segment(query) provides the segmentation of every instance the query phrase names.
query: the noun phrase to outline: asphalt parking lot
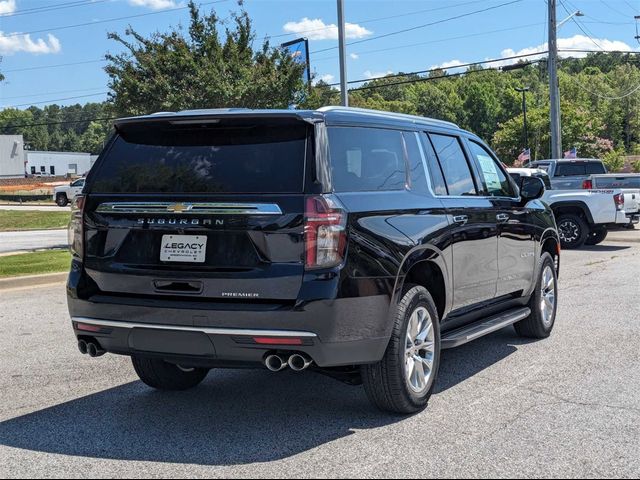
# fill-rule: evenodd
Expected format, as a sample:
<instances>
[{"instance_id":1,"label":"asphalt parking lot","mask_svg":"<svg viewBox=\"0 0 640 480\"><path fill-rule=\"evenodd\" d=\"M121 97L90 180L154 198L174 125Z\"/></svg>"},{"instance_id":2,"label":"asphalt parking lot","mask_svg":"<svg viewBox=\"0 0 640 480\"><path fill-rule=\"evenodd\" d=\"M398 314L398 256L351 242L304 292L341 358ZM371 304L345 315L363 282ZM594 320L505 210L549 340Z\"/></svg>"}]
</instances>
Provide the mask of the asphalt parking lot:
<instances>
[{"instance_id":1,"label":"asphalt parking lot","mask_svg":"<svg viewBox=\"0 0 640 480\"><path fill-rule=\"evenodd\" d=\"M56 476L61 477L390 477L394 478L461 477L639 477L640 471L640 254L639 231L616 234L617 241L584 250L564 252L560 282L560 307L554 335L546 341L523 341L509 328L455 350L445 351L437 390L427 410L412 417L395 417L377 412L369 404L362 389L343 385L315 374L271 373L262 370L212 372L201 388L185 393L157 393L138 382L128 359L110 355L94 360L77 353L68 318L63 285L0 292L0 477Z\"/></svg>"}]
</instances>

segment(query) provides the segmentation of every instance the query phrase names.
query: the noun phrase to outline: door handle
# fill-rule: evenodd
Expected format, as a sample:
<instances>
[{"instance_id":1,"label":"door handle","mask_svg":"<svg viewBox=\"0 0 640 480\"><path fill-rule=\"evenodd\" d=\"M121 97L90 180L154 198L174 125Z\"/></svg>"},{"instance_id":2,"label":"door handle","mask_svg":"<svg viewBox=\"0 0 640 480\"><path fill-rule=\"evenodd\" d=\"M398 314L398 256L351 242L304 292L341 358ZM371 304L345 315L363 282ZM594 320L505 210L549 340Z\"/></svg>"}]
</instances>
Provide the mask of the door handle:
<instances>
[{"instance_id":1,"label":"door handle","mask_svg":"<svg viewBox=\"0 0 640 480\"><path fill-rule=\"evenodd\" d=\"M499 222L506 222L509 220L510 216L507 214L498 214L497 213L496 218Z\"/></svg>"},{"instance_id":2,"label":"door handle","mask_svg":"<svg viewBox=\"0 0 640 480\"><path fill-rule=\"evenodd\" d=\"M467 215L459 215L453 217L453 222L457 224L464 225L468 222L469 219Z\"/></svg>"}]
</instances>

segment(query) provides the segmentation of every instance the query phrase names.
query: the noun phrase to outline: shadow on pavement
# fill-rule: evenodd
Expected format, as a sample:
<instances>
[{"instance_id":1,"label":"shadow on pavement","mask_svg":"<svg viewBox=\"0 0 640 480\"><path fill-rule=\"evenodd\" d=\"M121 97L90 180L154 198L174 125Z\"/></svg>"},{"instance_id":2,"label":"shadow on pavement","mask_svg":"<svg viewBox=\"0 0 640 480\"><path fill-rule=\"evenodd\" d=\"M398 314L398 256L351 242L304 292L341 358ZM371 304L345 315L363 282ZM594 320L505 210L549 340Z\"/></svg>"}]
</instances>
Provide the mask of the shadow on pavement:
<instances>
[{"instance_id":1,"label":"shadow on pavement","mask_svg":"<svg viewBox=\"0 0 640 480\"><path fill-rule=\"evenodd\" d=\"M581 251L604 252L614 252L631 249L632 247L628 246L624 246L602 245L596 245L594 246L584 246L579 249Z\"/></svg>"},{"instance_id":2,"label":"shadow on pavement","mask_svg":"<svg viewBox=\"0 0 640 480\"><path fill-rule=\"evenodd\" d=\"M80 398L0 423L0 445L41 452L109 459L208 465L230 465L273 461L293 456L351 434L354 429L376 428L402 421L404 417L383 414L370 406L362 388L354 388L313 373L301 375L288 372L274 375L262 370L239 370L235 371L212 371L207 380L198 388L187 392L163 393L151 390L137 381ZM499 332L457 349L444 352L437 392L443 392L514 353L520 341L510 327Z\"/></svg>"}]
</instances>

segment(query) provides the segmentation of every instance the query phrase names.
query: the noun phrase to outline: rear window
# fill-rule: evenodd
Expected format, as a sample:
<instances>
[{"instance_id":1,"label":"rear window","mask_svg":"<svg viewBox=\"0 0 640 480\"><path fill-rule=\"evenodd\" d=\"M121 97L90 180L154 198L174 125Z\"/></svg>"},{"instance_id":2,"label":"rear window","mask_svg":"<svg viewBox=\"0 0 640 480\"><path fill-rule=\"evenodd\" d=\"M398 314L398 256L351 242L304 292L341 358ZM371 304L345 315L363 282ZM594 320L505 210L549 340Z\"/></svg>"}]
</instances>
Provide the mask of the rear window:
<instances>
[{"instance_id":1,"label":"rear window","mask_svg":"<svg viewBox=\"0 0 640 480\"><path fill-rule=\"evenodd\" d=\"M328 129L333 182L334 190L338 192L357 191L372 191L401 190L406 188L406 165L401 131L372 128L348 127L333 127Z\"/></svg>"},{"instance_id":2,"label":"rear window","mask_svg":"<svg viewBox=\"0 0 640 480\"><path fill-rule=\"evenodd\" d=\"M569 163L559 163L556 172L556 176L579 176L606 173L603 164L596 162L573 162Z\"/></svg>"},{"instance_id":3,"label":"rear window","mask_svg":"<svg viewBox=\"0 0 640 480\"><path fill-rule=\"evenodd\" d=\"M239 125L226 127L218 125L176 126L164 123L160 125L137 125L119 134L98 167L91 190L95 193L298 193L303 192L307 128L305 124L269 125Z\"/></svg>"}]
</instances>

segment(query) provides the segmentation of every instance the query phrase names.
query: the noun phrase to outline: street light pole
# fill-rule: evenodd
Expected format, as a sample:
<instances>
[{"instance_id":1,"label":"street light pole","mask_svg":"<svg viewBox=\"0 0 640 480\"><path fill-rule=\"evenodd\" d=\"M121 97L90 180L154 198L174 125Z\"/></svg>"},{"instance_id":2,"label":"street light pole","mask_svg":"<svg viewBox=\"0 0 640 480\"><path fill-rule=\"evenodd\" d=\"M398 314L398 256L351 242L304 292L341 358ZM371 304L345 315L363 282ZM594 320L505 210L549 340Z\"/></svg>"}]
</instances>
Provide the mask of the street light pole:
<instances>
[{"instance_id":1,"label":"street light pole","mask_svg":"<svg viewBox=\"0 0 640 480\"><path fill-rule=\"evenodd\" d=\"M345 27L344 12L344 7L343 0L337 0L338 31L339 37L340 76L341 92L341 106L348 106L349 103L348 98L347 82L346 63Z\"/></svg>"},{"instance_id":2,"label":"street light pole","mask_svg":"<svg viewBox=\"0 0 640 480\"><path fill-rule=\"evenodd\" d=\"M522 88L515 88L515 90L522 93L522 105L524 120L524 131L525 149L529 149L529 137L528 130L527 115L526 92L530 91L530 87L524 87Z\"/></svg>"},{"instance_id":3,"label":"street light pole","mask_svg":"<svg viewBox=\"0 0 640 480\"><path fill-rule=\"evenodd\" d=\"M556 0L548 0L549 16L549 41L548 66L549 76L550 98L551 152L551 158L556 159L562 158L562 147L561 126L560 111L559 86L557 72L557 58L558 54L557 47L557 33Z\"/></svg>"}]
</instances>

